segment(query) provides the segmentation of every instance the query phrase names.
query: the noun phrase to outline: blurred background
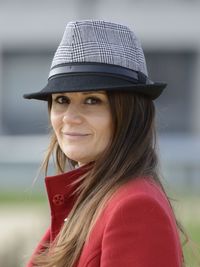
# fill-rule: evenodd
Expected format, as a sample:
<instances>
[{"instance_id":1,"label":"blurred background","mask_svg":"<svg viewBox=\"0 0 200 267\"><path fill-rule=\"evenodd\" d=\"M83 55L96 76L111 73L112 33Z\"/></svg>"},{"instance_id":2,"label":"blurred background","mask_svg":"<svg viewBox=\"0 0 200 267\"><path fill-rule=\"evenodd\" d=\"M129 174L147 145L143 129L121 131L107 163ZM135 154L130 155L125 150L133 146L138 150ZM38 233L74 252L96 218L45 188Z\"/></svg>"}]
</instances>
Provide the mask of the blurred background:
<instances>
[{"instance_id":1,"label":"blurred background","mask_svg":"<svg viewBox=\"0 0 200 267\"><path fill-rule=\"evenodd\" d=\"M85 0L39 0L32 1L18 0L0 0L0 227L1 231L0 246L0 267L24 266L34 248L50 221L49 211L44 184L44 179L42 175L34 182L40 164L48 144L49 138L49 129L46 102L29 101L22 98L22 94L41 90L46 84L52 58L63 34L67 22L82 19L102 19L125 24L135 31L136 35L140 38L145 53L150 79L168 82L168 87L159 99L155 101L157 109L158 141L163 182L172 201L178 218L193 241L198 245L200 244L200 106L200 1L196 0ZM199 266L194 255L185 250L187 262L192 266ZM49 176L54 172L50 171Z\"/></svg>"}]
</instances>

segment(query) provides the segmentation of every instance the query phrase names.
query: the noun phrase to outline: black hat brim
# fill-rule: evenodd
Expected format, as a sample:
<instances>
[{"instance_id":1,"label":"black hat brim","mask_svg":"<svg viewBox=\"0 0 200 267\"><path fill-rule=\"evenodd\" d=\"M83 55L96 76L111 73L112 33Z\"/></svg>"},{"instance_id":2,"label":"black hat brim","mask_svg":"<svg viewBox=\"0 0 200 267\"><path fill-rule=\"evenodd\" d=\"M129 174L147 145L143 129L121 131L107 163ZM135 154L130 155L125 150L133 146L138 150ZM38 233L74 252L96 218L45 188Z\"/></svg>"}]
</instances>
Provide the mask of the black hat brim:
<instances>
[{"instance_id":1,"label":"black hat brim","mask_svg":"<svg viewBox=\"0 0 200 267\"><path fill-rule=\"evenodd\" d=\"M115 77L104 75L91 74L85 75L78 74L74 75L59 75L51 79L49 79L47 85L40 91L35 93L25 94L22 96L26 99L47 100L49 95L56 93L71 92L96 91L102 90L103 91L127 91L135 93L141 94L153 100L160 96L167 84L162 82L156 82L148 84L140 84L136 81L123 79L120 77Z\"/></svg>"}]
</instances>

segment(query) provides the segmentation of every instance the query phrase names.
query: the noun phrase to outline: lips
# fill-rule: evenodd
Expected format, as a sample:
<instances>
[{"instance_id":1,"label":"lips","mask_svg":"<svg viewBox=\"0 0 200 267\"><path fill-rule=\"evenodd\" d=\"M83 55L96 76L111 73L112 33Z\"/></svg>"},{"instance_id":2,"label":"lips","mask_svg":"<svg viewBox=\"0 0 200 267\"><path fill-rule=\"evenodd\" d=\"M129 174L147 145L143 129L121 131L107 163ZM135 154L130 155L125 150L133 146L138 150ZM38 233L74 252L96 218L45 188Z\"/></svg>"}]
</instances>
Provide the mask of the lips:
<instances>
[{"instance_id":1,"label":"lips","mask_svg":"<svg viewBox=\"0 0 200 267\"><path fill-rule=\"evenodd\" d=\"M67 142L78 142L84 141L91 135L89 134L74 132L62 132L63 138L67 140Z\"/></svg>"},{"instance_id":2,"label":"lips","mask_svg":"<svg viewBox=\"0 0 200 267\"><path fill-rule=\"evenodd\" d=\"M74 137L78 136L76 137L81 136L79 137L84 136L88 136L89 134L82 133L72 132L62 132L62 134L69 136L74 136Z\"/></svg>"}]
</instances>

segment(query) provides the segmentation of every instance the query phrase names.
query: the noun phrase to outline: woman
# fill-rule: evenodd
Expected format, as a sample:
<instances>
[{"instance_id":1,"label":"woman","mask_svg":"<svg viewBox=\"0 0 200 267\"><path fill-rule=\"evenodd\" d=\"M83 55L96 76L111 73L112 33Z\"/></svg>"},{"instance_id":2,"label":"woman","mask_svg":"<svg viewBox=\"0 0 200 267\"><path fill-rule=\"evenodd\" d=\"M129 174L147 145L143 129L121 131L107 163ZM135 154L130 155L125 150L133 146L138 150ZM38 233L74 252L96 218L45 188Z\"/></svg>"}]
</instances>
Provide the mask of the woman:
<instances>
[{"instance_id":1,"label":"woman","mask_svg":"<svg viewBox=\"0 0 200 267\"><path fill-rule=\"evenodd\" d=\"M155 149L155 112L153 100L161 94L167 84L152 82L148 77L144 55L140 43L134 33L128 28L122 25L98 20L87 20L68 23L64 35L53 59L47 86L39 92L25 95L24 98L46 100L48 104L50 119L53 130L52 139L43 166L47 172L50 156L54 154L57 170L56 175L45 179L51 211L51 225L39 244L27 266L86 267L131 267L178 267L183 266L183 259L177 223L169 201L160 182L157 167L157 157ZM67 172L70 165L73 169Z\"/></svg>"}]
</instances>

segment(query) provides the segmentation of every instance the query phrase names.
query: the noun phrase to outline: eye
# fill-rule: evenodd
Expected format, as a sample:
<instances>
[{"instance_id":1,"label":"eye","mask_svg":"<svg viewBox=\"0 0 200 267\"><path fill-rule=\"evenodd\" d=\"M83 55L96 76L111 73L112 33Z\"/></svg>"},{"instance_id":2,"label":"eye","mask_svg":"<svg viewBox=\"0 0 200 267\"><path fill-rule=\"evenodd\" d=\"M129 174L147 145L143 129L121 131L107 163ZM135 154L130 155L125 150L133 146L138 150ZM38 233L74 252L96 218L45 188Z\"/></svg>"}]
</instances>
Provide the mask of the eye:
<instances>
[{"instance_id":1,"label":"eye","mask_svg":"<svg viewBox=\"0 0 200 267\"><path fill-rule=\"evenodd\" d=\"M96 97L87 97L85 101L85 103L91 105L100 104L102 102L100 98Z\"/></svg>"},{"instance_id":2,"label":"eye","mask_svg":"<svg viewBox=\"0 0 200 267\"><path fill-rule=\"evenodd\" d=\"M69 104L70 103L70 99L66 96L64 96L60 95L62 96L58 96L54 99L54 103L55 102L59 104Z\"/></svg>"}]
</instances>

